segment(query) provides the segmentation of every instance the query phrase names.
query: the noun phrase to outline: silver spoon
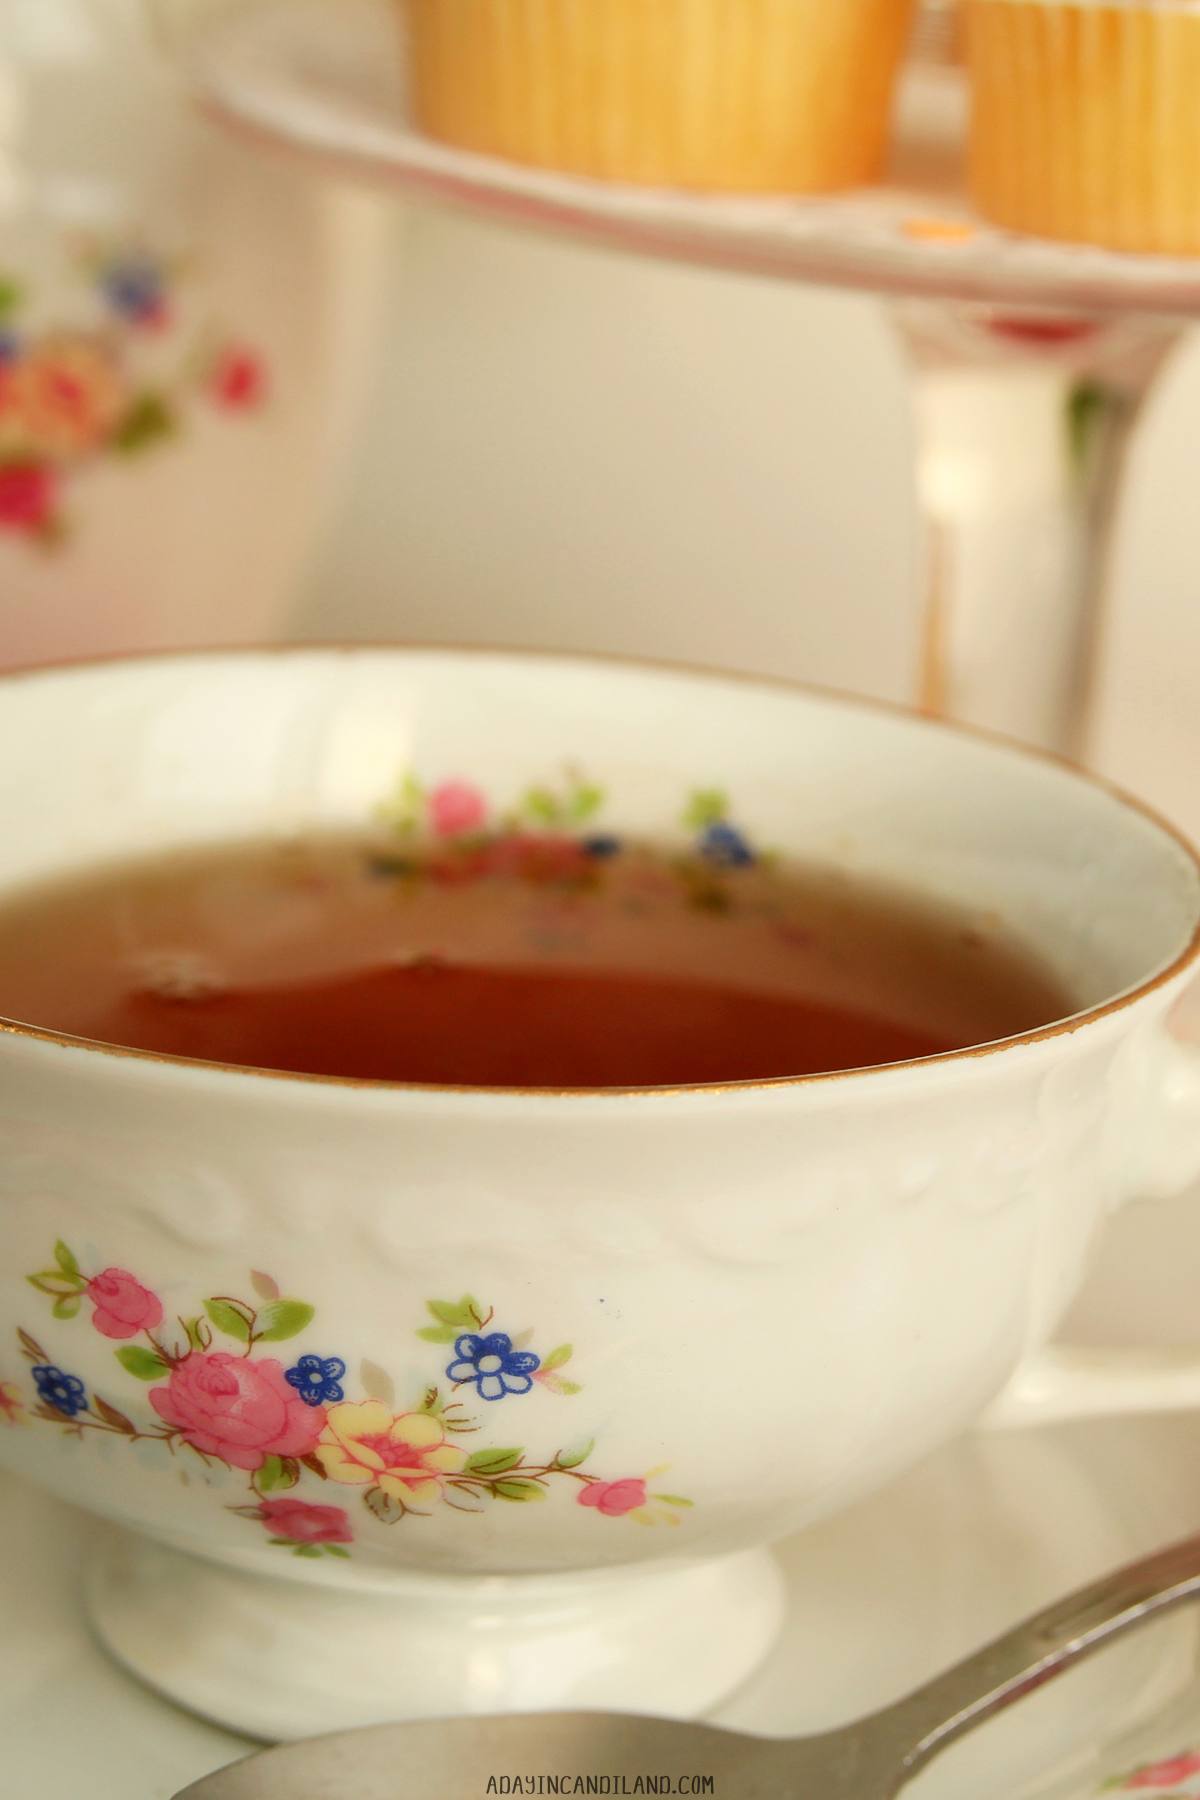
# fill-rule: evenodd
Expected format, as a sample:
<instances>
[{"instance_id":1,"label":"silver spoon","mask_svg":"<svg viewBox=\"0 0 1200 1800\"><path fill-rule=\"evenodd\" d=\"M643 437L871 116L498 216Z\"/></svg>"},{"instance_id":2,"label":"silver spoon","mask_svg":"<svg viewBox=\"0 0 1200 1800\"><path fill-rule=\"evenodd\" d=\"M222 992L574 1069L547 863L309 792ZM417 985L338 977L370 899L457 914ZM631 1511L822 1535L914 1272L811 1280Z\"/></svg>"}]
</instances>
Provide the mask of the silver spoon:
<instances>
[{"instance_id":1,"label":"silver spoon","mask_svg":"<svg viewBox=\"0 0 1200 1800\"><path fill-rule=\"evenodd\" d=\"M807 1739L767 1740L692 1722L596 1712L521 1714L388 1724L295 1743L263 1752L187 1787L174 1800L340 1800L352 1793L355 1800L486 1800L488 1777L515 1773L626 1776L631 1794L635 1777L667 1773L712 1776L714 1800L889 1800L950 1743L1127 1631L1200 1594L1200 1535L1094 1582L1038 1614L898 1702L850 1726Z\"/></svg>"}]
</instances>

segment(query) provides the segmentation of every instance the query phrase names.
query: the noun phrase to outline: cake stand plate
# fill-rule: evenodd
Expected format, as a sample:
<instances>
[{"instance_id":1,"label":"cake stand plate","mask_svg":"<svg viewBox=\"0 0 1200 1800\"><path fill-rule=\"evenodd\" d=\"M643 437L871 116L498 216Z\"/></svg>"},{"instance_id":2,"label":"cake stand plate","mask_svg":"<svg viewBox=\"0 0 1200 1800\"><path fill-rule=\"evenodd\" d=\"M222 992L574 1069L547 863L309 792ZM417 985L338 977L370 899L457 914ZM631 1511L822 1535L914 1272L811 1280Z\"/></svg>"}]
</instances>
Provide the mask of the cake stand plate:
<instances>
[{"instance_id":1,"label":"cake stand plate","mask_svg":"<svg viewBox=\"0 0 1200 1800\"><path fill-rule=\"evenodd\" d=\"M396 0L254 0L231 13L216 0L193 0L181 46L194 90L204 105L225 121L340 173L400 192L422 193L496 216L659 257L801 281L913 296L1076 311L1200 316L1200 261L1132 257L1018 237L985 226L953 194L954 133L938 131L935 99L898 150L894 185L838 197L815 199L715 197L564 177L450 149L418 134L407 119ZM940 82L942 118L953 111L952 75Z\"/></svg>"},{"instance_id":2,"label":"cake stand plate","mask_svg":"<svg viewBox=\"0 0 1200 1800\"><path fill-rule=\"evenodd\" d=\"M149 0L195 96L208 113L241 135L291 153L315 171L357 180L394 195L428 198L581 242L699 266L872 292L885 300L909 368L916 431L915 484L923 522L922 635L909 692L926 711L1088 761L1091 702L1101 672L1103 589L1120 488L1145 402L1189 320L1200 317L1200 262L1143 258L1019 237L993 229L972 215L961 192L967 93L956 69L916 59L901 88L896 154L887 186L820 199L718 197L569 178L454 150L420 135L408 120L398 0Z\"/></svg>"}]
</instances>

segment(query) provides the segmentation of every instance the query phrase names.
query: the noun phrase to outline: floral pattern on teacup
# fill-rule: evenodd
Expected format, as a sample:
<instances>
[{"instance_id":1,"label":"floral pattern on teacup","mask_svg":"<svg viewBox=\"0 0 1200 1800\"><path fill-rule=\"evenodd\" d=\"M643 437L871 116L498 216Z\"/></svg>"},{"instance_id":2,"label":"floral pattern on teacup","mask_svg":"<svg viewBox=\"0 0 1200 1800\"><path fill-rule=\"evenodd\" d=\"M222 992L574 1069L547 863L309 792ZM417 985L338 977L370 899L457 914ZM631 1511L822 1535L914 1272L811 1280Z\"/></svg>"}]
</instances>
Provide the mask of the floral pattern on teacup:
<instances>
[{"instance_id":1,"label":"floral pattern on teacup","mask_svg":"<svg viewBox=\"0 0 1200 1800\"><path fill-rule=\"evenodd\" d=\"M137 457L178 437L199 403L224 412L248 412L265 403L268 383L265 361L255 349L232 338L224 328L179 304L186 267L136 243L72 245L65 274L49 297L14 274L0 273L0 533L45 547L61 542L70 528L70 499L86 470L101 461Z\"/></svg>"},{"instance_id":2,"label":"floral pattern on teacup","mask_svg":"<svg viewBox=\"0 0 1200 1800\"><path fill-rule=\"evenodd\" d=\"M375 814L390 841L372 851L369 865L375 874L407 885L431 882L446 888L506 877L550 892L582 894L595 891L620 876L634 903L665 895L716 915L731 912L741 897L737 878L748 869L771 869L775 857L757 847L733 817L729 795L721 788L696 788L687 797L679 819L688 841L677 851L666 853L626 839L598 822L606 801L605 788L570 767L559 780L530 785L507 807L493 804L480 786L457 775L430 784L407 769Z\"/></svg>"},{"instance_id":3,"label":"floral pattern on teacup","mask_svg":"<svg viewBox=\"0 0 1200 1800\"><path fill-rule=\"evenodd\" d=\"M432 1322L416 1331L421 1339L440 1344L453 1344L453 1357L443 1373L455 1387L474 1386L479 1399L491 1401L532 1391L536 1384L566 1396L580 1393L580 1385L559 1372L573 1356L573 1346L569 1343L558 1345L543 1357L527 1349L533 1334L527 1330L514 1338L505 1332L488 1330L495 1315L468 1294L456 1301L433 1300L426 1303Z\"/></svg>"},{"instance_id":4,"label":"floral pattern on teacup","mask_svg":"<svg viewBox=\"0 0 1200 1800\"><path fill-rule=\"evenodd\" d=\"M347 1555L356 1535L347 1509L291 1492L310 1479L356 1493L367 1514L384 1526L442 1509L481 1514L494 1502L526 1503L545 1500L554 1488L571 1487L579 1504L603 1518L678 1526L690 1500L651 1488L665 1467L609 1479L591 1468L595 1440L570 1441L544 1457L513 1444L470 1445L482 1425L457 1395L492 1404L543 1389L570 1398L583 1390L560 1372L573 1357L573 1345L561 1344L543 1355L527 1347L533 1333L492 1330L496 1313L471 1296L426 1302L430 1323L415 1327L417 1338L440 1349L448 1390L435 1381L398 1407L392 1379L374 1362L361 1364L362 1398L346 1398L347 1362L321 1344L291 1361L261 1350L308 1333L317 1315L314 1305L284 1294L271 1275L250 1271L254 1300L228 1294L208 1296L197 1311L167 1327L162 1299L138 1274L114 1264L89 1275L66 1242L56 1242L53 1265L26 1278L51 1303L52 1320L67 1324L89 1306L93 1331L116 1345L112 1353L124 1376L149 1386L141 1420L122 1410L21 1328L17 1337L34 1385L31 1407L13 1382L0 1382L0 1422L17 1425L30 1416L79 1439L91 1432L159 1447L169 1458L188 1453L206 1470L217 1468L245 1477L250 1499L227 1510L266 1529L269 1542L306 1558Z\"/></svg>"}]
</instances>

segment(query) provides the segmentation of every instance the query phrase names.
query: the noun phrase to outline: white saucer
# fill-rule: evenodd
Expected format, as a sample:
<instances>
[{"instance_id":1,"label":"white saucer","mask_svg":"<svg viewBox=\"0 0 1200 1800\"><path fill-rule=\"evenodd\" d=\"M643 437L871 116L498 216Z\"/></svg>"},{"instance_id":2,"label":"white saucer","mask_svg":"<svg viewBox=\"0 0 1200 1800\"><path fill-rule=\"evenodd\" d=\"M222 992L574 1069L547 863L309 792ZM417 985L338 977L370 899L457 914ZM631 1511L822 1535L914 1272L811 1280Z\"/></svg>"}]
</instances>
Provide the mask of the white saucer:
<instances>
[{"instance_id":1,"label":"white saucer","mask_svg":"<svg viewBox=\"0 0 1200 1800\"><path fill-rule=\"evenodd\" d=\"M783 1639L766 1665L716 1716L721 1722L771 1736L816 1731L879 1706L1067 1589L1200 1525L1200 1420L1180 1417L964 1439L844 1517L792 1541L781 1550L793 1606ZM241 1740L171 1708L115 1668L85 1634L79 1600L82 1573L100 1530L78 1513L7 1477L0 1485L0 1541L4 1542L3 1640L0 1644L0 1787L13 1796L76 1800L85 1787L90 1800L159 1800L252 1748ZM923 1800L1092 1800L1106 1784L1142 1765L1200 1743L1200 1688L1195 1691L1197 1619L1182 1615L1102 1656L955 1749L908 1791ZM1198 1774L1139 1794L1200 1795Z\"/></svg>"}]
</instances>

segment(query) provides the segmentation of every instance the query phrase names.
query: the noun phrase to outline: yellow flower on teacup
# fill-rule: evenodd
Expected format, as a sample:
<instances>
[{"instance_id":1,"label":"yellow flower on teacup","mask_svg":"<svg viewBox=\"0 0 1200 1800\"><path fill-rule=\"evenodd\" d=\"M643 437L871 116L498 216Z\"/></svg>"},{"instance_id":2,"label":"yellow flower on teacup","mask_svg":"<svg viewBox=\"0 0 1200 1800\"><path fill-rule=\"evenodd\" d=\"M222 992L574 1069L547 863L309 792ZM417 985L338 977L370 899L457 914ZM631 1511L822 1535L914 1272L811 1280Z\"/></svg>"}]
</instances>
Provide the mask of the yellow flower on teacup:
<instances>
[{"instance_id":1,"label":"yellow flower on teacup","mask_svg":"<svg viewBox=\"0 0 1200 1800\"><path fill-rule=\"evenodd\" d=\"M345 1402L328 1409L325 1425L315 1452L330 1480L349 1485L378 1487L394 1500L431 1500L440 1497L444 1478L461 1470L466 1460L465 1453L447 1441L442 1422L431 1414L418 1411L396 1415L382 1401Z\"/></svg>"},{"instance_id":2,"label":"yellow flower on teacup","mask_svg":"<svg viewBox=\"0 0 1200 1800\"><path fill-rule=\"evenodd\" d=\"M82 334L56 334L32 343L25 354L0 371L0 446L59 461L73 460L107 443L128 409L128 391L119 361L102 339Z\"/></svg>"}]
</instances>

